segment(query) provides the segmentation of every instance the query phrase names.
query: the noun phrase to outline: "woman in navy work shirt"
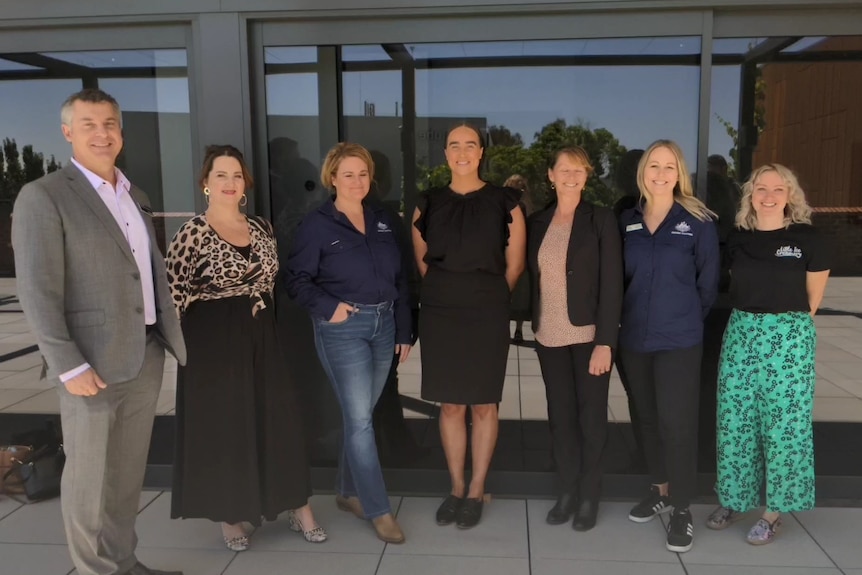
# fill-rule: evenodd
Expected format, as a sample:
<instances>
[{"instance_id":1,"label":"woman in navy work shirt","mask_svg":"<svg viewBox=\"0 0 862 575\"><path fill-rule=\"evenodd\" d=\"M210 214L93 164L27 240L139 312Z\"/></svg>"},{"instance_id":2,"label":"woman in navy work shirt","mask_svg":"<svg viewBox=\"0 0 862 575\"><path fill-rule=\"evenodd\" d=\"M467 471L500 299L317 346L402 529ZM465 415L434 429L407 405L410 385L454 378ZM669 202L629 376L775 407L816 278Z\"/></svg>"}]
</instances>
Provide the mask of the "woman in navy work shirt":
<instances>
[{"instance_id":1,"label":"woman in navy work shirt","mask_svg":"<svg viewBox=\"0 0 862 575\"><path fill-rule=\"evenodd\" d=\"M288 263L287 287L290 297L307 309L312 317L318 355L336 394L343 416L344 439L338 465L336 502L339 508L371 521L379 539L391 543L402 543L404 536L391 511L376 447L372 419L373 410L387 380L394 350L404 362L411 349L411 313L406 278L393 224L383 208L376 208L364 203L373 177L374 164L369 152L359 144L339 143L327 153L321 172L321 182L336 195L307 215L299 226Z\"/></svg>"},{"instance_id":2,"label":"woman in navy work shirt","mask_svg":"<svg viewBox=\"0 0 862 575\"><path fill-rule=\"evenodd\" d=\"M671 551L684 552L692 548L693 530L689 504L696 482L698 410L703 331L703 320L716 298L720 263L717 231L708 208L693 195L691 182L681 149L669 140L658 140L647 149L638 165L638 185L641 195L641 204L621 214L620 222L624 243L625 288L620 333L620 357L627 374L640 422L646 460L653 484L647 497L631 510L629 519L636 522L647 522L659 514L673 510L668 529L666 546Z\"/></svg>"}]
</instances>

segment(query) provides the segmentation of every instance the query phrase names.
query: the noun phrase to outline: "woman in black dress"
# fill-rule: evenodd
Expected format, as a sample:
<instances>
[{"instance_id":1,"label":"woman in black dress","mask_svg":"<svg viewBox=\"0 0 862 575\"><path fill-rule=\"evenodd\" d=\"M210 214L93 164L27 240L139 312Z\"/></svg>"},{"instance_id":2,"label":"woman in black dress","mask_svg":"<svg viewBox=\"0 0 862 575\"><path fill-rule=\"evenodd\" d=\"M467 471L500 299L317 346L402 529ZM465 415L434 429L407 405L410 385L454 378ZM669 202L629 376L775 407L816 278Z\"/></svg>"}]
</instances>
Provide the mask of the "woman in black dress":
<instances>
[{"instance_id":1,"label":"woman in black dress","mask_svg":"<svg viewBox=\"0 0 862 575\"><path fill-rule=\"evenodd\" d=\"M276 245L271 225L261 218L244 215L238 208L248 202L244 191L253 184L240 152L232 146L211 146L207 148L200 184L209 204L206 212L189 220L178 230L167 251L168 278L188 349L187 366L178 368L176 411L177 437L172 496L172 518L206 518L221 522L225 545L234 552L248 549L251 526L259 525L262 517L273 521L283 510L291 510L287 518L293 531L301 531L309 542L324 542L327 533L316 524L308 503L311 487L299 406L292 382L287 377L277 338L272 292L278 267Z\"/></svg>"},{"instance_id":2,"label":"woman in black dress","mask_svg":"<svg viewBox=\"0 0 862 575\"><path fill-rule=\"evenodd\" d=\"M483 149L480 133L474 127L461 125L448 132L445 153L452 175L450 186L430 190L422 196L414 213L414 247L420 272L424 278L421 291L419 328L422 364L422 399L441 403L440 434L452 483L451 493L437 511L436 520L441 526L455 522L460 529L474 527L481 517L485 481L498 433L498 404L501 400L509 345L509 315L510 293L525 266L525 223L517 191L488 184L480 179L479 170ZM466 407L471 406L472 426L472 474L469 489L465 482L464 471L467 444Z\"/></svg>"}]
</instances>

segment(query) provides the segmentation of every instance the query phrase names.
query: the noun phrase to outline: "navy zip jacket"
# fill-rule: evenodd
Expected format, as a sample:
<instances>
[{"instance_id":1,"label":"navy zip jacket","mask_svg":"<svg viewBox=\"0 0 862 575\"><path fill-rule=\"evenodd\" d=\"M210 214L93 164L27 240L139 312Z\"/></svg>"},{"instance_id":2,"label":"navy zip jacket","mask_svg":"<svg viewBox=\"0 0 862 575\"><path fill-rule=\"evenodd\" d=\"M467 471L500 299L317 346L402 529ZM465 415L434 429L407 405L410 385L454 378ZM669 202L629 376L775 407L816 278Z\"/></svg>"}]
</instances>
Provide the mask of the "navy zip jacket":
<instances>
[{"instance_id":1,"label":"navy zip jacket","mask_svg":"<svg viewBox=\"0 0 862 575\"><path fill-rule=\"evenodd\" d=\"M333 199L329 199L306 215L297 230L285 272L285 283L289 296L309 311L310 315L327 321L331 318L340 302L372 304L393 300L396 326L396 344L411 344L412 326L407 276L402 267L402 257L394 223L383 206L364 204L366 235L362 234L352 225L347 217L335 208Z\"/></svg>"},{"instance_id":2,"label":"navy zip jacket","mask_svg":"<svg viewBox=\"0 0 862 575\"><path fill-rule=\"evenodd\" d=\"M703 344L703 320L717 297L720 266L718 236L714 221L700 221L676 202L654 234L650 234L643 220L642 206L627 210L619 217L623 239L625 286L620 334L620 347L636 352L644 353L685 348Z\"/></svg>"}]
</instances>

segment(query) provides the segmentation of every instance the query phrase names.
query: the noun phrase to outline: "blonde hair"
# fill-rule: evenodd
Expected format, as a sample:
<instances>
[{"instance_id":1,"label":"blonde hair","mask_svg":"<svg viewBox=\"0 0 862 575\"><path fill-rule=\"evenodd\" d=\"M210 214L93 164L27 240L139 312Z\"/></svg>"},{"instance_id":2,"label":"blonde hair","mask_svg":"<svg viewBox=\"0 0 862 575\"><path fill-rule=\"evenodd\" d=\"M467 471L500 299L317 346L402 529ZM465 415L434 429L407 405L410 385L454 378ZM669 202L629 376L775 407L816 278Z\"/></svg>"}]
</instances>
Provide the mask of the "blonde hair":
<instances>
[{"instance_id":1,"label":"blonde hair","mask_svg":"<svg viewBox=\"0 0 862 575\"><path fill-rule=\"evenodd\" d=\"M651 153L659 148L667 148L674 156L676 161L678 174L678 182L673 191L674 200L699 221L715 220L718 216L706 206L702 201L695 197L689 172L681 149L674 141L661 139L654 142L646 149L638 164L637 173L637 183L641 196L648 204L652 199L646 187L645 170Z\"/></svg>"},{"instance_id":2,"label":"blonde hair","mask_svg":"<svg viewBox=\"0 0 862 575\"><path fill-rule=\"evenodd\" d=\"M354 157L360 159L365 163L369 173L370 180L374 181L374 163L371 155L367 149L359 144L347 142L340 142L330 149L325 158L322 166L320 176L321 182L326 189L333 191L334 189L332 182L333 178L336 174L339 166L342 161L349 157Z\"/></svg>"},{"instance_id":3,"label":"blonde hair","mask_svg":"<svg viewBox=\"0 0 862 575\"><path fill-rule=\"evenodd\" d=\"M812 211L806 200L805 195L794 173L788 168L780 164L774 163L763 165L754 170L742 188L742 196L739 210L736 216L735 223L740 228L754 231L757 227L757 215L751 200L756 181L766 172L774 171L781 177L788 189L788 199L784 211L784 226L787 227L793 223L811 224L811 215Z\"/></svg>"},{"instance_id":4,"label":"blonde hair","mask_svg":"<svg viewBox=\"0 0 862 575\"><path fill-rule=\"evenodd\" d=\"M591 176L594 172L594 168L590 160L589 155L583 147L579 146L568 146L557 149L552 155L548 167L549 170L553 170L562 156L567 156L571 159L580 164L586 169L587 177Z\"/></svg>"}]
</instances>

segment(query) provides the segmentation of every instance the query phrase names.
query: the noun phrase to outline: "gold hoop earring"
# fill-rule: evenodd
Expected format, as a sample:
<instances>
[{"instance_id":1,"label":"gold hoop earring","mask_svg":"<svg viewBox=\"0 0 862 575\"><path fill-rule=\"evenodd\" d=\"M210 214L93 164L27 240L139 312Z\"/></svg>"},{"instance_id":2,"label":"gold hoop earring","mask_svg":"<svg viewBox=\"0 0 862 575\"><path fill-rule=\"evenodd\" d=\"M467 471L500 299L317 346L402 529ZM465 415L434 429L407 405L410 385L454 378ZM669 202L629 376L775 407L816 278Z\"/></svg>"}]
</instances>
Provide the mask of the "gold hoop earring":
<instances>
[{"instance_id":1,"label":"gold hoop earring","mask_svg":"<svg viewBox=\"0 0 862 575\"><path fill-rule=\"evenodd\" d=\"M248 201L246 194L243 194L239 203L239 207L240 205L241 207L247 205Z\"/></svg>"},{"instance_id":2,"label":"gold hoop earring","mask_svg":"<svg viewBox=\"0 0 862 575\"><path fill-rule=\"evenodd\" d=\"M210 191L208 187L203 188L203 193L205 197L206 204L209 205L210 199Z\"/></svg>"}]
</instances>

